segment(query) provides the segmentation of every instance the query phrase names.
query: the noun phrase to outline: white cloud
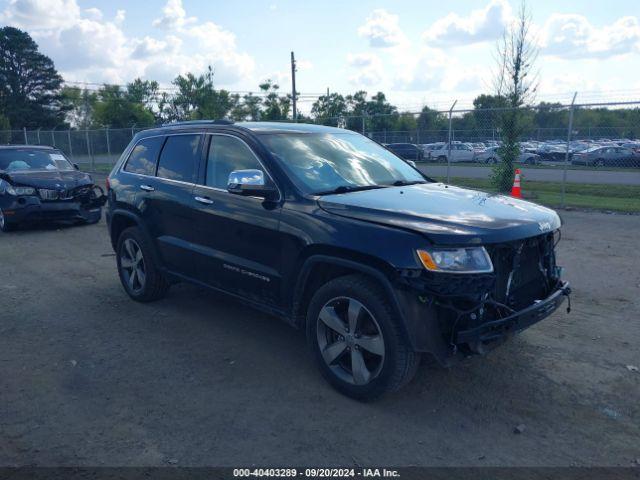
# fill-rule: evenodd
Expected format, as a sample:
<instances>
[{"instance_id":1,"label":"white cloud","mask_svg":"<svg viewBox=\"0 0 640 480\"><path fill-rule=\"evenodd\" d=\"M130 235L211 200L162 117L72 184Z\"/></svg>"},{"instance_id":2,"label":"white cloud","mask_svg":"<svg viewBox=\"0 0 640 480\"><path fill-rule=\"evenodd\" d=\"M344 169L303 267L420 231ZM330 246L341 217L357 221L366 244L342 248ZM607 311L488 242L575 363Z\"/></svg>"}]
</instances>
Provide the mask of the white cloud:
<instances>
[{"instance_id":1,"label":"white cloud","mask_svg":"<svg viewBox=\"0 0 640 480\"><path fill-rule=\"evenodd\" d=\"M394 87L399 90L418 91L430 90L439 87L442 81L446 69L452 61L449 57L439 50L425 48L422 51L398 60L394 82Z\"/></svg>"},{"instance_id":2,"label":"white cloud","mask_svg":"<svg viewBox=\"0 0 640 480\"><path fill-rule=\"evenodd\" d=\"M144 38L134 41L134 48L131 54L131 58L143 60L162 54L174 53L179 50L182 42L178 37L168 37L168 41L158 40L149 36L145 36Z\"/></svg>"},{"instance_id":3,"label":"white cloud","mask_svg":"<svg viewBox=\"0 0 640 480\"><path fill-rule=\"evenodd\" d=\"M613 23L599 28L593 26L586 17L576 14L553 14L545 23L541 32L541 43L542 53L563 58L605 58L624 54L640 52L640 23L637 17L631 16L621 17Z\"/></svg>"},{"instance_id":4,"label":"white cloud","mask_svg":"<svg viewBox=\"0 0 640 480\"><path fill-rule=\"evenodd\" d=\"M467 16L461 16L455 13L451 13L433 23L423 34L423 39L428 45L441 47L465 45L481 42L494 40L500 37L512 18L512 10L507 0L493 0L483 9L474 10Z\"/></svg>"},{"instance_id":5,"label":"white cloud","mask_svg":"<svg viewBox=\"0 0 640 480\"><path fill-rule=\"evenodd\" d=\"M85 16L91 20L99 21L103 19L103 14L101 10L97 8L89 8L84 10L84 12Z\"/></svg>"},{"instance_id":6,"label":"white cloud","mask_svg":"<svg viewBox=\"0 0 640 480\"><path fill-rule=\"evenodd\" d=\"M197 22L197 17L187 17L186 11L182 4L182 0L168 0L162 10L163 16L153 21L153 26L166 29L179 29L189 24Z\"/></svg>"},{"instance_id":7,"label":"white cloud","mask_svg":"<svg viewBox=\"0 0 640 480\"><path fill-rule=\"evenodd\" d=\"M347 64L356 72L349 76L349 82L356 87L368 87L378 85L382 82L384 76L384 72L382 60L376 54L366 53L361 53L357 54L347 54Z\"/></svg>"},{"instance_id":8,"label":"white cloud","mask_svg":"<svg viewBox=\"0 0 640 480\"><path fill-rule=\"evenodd\" d=\"M398 15L392 14L383 9L376 9L368 16L364 24L358 28L358 35L367 39L371 47L391 47L400 45L408 42L407 38L400 28Z\"/></svg>"},{"instance_id":9,"label":"white cloud","mask_svg":"<svg viewBox=\"0 0 640 480\"><path fill-rule=\"evenodd\" d=\"M122 9L118 9L116 13L116 15L114 19L114 22L119 25L123 23L126 17L126 11Z\"/></svg>"},{"instance_id":10,"label":"white cloud","mask_svg":"<svg viewBox=\"0 0 640 480\"><path fill-rule=\"evenodd\" d=\"M125 18L125 10L118 10L113 20L104 20L101 10L90 8L81 11L75 0L10 0L0 15L0 22L26 29L38 43L42 51L52 58L65 79L70 80L123 83L140 76L168 83L178 75L190 72L197 74L204 71L210 64L215 70L214 82L218 85L228 85L252 75L256 64L251 56L237 49L235 34L212 22L198 22L196 18L188 16L180 0L168 0L163 10L163 16L152 23L168 31L158 36L130 37L121 29Z\"/></svg>"},{"instance_id":11,"label":"white cloud","mask_svg":"<svg viewBox=\"0 0 640 480\"><path fill-rule=\"evenodd\" d=\"M9 0L4 12L0 15L0 19L3 23L28 30L35 29L54 29L72 25L80 18L80 9L74 0Z\"/></svg>"}]
</instances>

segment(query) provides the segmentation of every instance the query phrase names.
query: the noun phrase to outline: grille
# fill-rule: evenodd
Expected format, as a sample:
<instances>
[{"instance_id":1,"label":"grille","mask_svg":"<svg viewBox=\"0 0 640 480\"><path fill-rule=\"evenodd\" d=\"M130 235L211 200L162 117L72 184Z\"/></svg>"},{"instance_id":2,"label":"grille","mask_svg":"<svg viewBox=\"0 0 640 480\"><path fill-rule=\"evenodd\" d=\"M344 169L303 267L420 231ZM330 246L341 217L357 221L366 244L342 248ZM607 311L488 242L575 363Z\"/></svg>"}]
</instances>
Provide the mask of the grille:
<instances>
[{"instance_id":1,"label":"grille","mask_svg":"<svg viewBox=\"0 0 640 480\"><path fill-rule=\"evenodd\" d=\"M72 199L77 196L85 195L89 193L91 188L86 186L78 187L74 189L65 190L63 189L58 190L48 189L37 189L41 199L46 200L67 200Z\"/></svg>"},{"instance_id":2,"label":"grille","mask_svg":"<svg viewBox=\"0 0 640 480\"><path fill-rule=\"evenodd\" d=\"M545 298L548 294L555 263L553 252L553 235L544 235L517 242L495 246L491 249L490 254L494 267L496 283L493 294L494 299L517 310L524 308L532 304L535 300Z\"/></svg>"},{"instance_id":3,"label":"grille","mask_svg":"<svg viewBox=\"0 0 640 480\"><path fill-rule=\"evenodd\" d=\"M56 190L48 189L38 189L39 196L44 200L58 200L60 196L60 192Z\"/></svg>"}]
</instances>

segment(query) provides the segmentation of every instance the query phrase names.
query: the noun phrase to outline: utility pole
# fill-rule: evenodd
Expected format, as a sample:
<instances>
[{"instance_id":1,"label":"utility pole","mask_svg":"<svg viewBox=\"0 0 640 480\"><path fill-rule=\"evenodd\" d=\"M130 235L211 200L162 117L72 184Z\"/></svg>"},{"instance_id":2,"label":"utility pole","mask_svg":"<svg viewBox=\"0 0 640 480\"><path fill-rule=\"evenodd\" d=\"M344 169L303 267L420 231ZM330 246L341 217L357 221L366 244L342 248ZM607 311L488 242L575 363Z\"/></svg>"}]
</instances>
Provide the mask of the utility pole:
<instances>
[{"instance_id":1,"label":"utility pole","mask_svg":"<svg viewBox=\"0 0 640 480\"><path fill-rule=\"evenodd\" d=\"M296 99L297 101L296 86L295 79L296 67L296 63L293 50L291 53L291 66L292 88L292 106L293 118L294 122L297 122L297 104Z\"/></svg>"}]
</instances>

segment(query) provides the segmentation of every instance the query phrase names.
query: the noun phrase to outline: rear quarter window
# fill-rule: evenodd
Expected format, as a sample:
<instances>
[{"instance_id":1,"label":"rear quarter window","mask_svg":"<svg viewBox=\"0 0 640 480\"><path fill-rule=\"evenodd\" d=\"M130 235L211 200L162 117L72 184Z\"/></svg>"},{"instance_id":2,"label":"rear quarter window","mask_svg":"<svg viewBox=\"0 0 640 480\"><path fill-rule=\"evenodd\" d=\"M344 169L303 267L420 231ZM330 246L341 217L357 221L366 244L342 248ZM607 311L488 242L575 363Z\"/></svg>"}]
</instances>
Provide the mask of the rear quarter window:
<instances>
[{"instance_id":1,"label":"rear quarter window","mask_svg":"<svg viewBox=\"0 0 640 480\"><path fill-rule=\"evenodd\" d=\"M153 137L140 140L133 149L124 167L124 171L131 173L146 175L151 176L155 175L155 169L158 156L164 140L164 137Z\"/></svg>"}]
</instances>

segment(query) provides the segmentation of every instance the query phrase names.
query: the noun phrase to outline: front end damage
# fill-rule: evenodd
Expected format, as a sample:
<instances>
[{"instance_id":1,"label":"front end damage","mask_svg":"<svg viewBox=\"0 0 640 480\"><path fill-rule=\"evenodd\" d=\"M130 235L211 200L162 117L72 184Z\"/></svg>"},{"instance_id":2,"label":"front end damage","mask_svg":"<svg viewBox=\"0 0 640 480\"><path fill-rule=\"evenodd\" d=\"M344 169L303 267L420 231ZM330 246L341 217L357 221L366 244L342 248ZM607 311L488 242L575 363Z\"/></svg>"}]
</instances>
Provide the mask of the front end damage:
<instances>
[{"instance_id":1,"label":"front end damage","mask_svg":"<svg viewBox=\"0 0 640 480\"><path fill-rule=\"evenodd\" d=\"M400 272L397 293L416 350L432 353L441 363L448 364L458 357L473 354L483 354L501 344L511 336L546 318L557 309L570 294L569 283L561 281L561 268L556 265L555 248L560 234L556 232L516 241L485 246L493 264L493 272L484 274L466 274L431 272L421 269L407 269Z\"/></svg>"},{"instance_id":2,"label":"front end damage","mask_svg":"<svg viewBox=\"0 0 640 480\"><path fill-rule=\"evenodd\" d=\"M100 220L102 208L106 202L106 197L102 188L96 185L90 184L68 189L58 189L36 188L34 195L25 195L14 197L11 203L6 205L3 209L6 220L14 224L42 222L40 221L81 222L93 223Z\"/></svg>"}]
</instances>

